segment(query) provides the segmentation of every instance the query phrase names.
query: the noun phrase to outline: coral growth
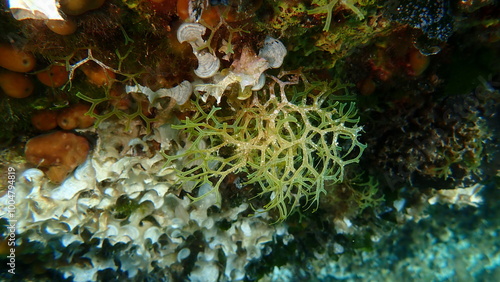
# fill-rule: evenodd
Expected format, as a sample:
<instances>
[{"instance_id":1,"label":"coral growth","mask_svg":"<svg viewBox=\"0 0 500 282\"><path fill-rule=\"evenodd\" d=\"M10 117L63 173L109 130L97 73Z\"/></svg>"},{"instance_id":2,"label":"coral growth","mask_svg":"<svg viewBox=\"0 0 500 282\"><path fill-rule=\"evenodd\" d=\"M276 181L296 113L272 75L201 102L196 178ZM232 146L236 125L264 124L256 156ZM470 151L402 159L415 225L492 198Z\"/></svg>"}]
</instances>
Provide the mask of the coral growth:
<instances>
[{"instance_id":1,"label":"coral growth","mask_svg":"<svg viewBox=\"0 0 500 282\"><path fill-rule=\"evenodd\" d=\"M283 236L289 235L283 225L269 225L267 216L246 217L244 212L249 208L247 203L223 210L218 208L214 193L195 203L186 197L176 195L174 184L176 177L172 168L161 168L165 160L158 151L153 149L155 140L161 142L161 149L168 149L176 132L167 125L155 129L151 135L138 137L138 122L130 131L125 131L124 121L119 124L106 120L97 131L100 139L88 160L78 167L73 174L59 186L44 180L43 172L36 168L28 169L20 176L16 187L18 219L16 229L19 233L16 257L20 261L27 257L58 251L59 257L50 259L41 259L38 263L41 269L54 269L67 279L75 281L98 281L111 272L127 280L144 279L155 276L171 280L175 277L189 277L191 281L205 281L228 280L239 281L245 278L245 267L250 260L258 260L266 253L265 244L273 240L274 235ZM0 197L0 204L7 206L8 197ZM210 185L205 185L200 192L210 189ZM84 263L79 263L82 257L86 258Z\"/></svg>"},{"instance_id":2,"label":"coral growth","mask_svg":"<svg viewBox=\"0 0 500 282\"><path fill-rule=\"evenodd\" d=\"M246 103L241 104L241 108L231 114L220 111L220 108L204 109L197 103L198 111L194 117L185 119L182 124L174 127L183 130L188 142L187 148L174 155L166 156L171 165L176 160L182 161L177 163L179 179L186 183L191 183L196 187L215 181L214 187L210 192L217 193L220 186L229 174L245 172L247 180L241 184L255 186L261 191L255 194L270 197L268 203L264 206L265 210L277 209L279 213L279 220L284 220L294 207L301 205L301 201L304 197L308 205L317 205L322 193L326 193L324 185L325 181L336 183L344 180L344 167L352 163L358 162L365 146L358 141L361 129L357 124L355 105L335 101L333 96L336 91L343 91L340 84L310 83L300 73L283 73L271 83L267 91L258 93ZM298 84L303 84L303 89L299 91ZM210 193L195 199L201 199Z\"/></svg>"}]
</instances>

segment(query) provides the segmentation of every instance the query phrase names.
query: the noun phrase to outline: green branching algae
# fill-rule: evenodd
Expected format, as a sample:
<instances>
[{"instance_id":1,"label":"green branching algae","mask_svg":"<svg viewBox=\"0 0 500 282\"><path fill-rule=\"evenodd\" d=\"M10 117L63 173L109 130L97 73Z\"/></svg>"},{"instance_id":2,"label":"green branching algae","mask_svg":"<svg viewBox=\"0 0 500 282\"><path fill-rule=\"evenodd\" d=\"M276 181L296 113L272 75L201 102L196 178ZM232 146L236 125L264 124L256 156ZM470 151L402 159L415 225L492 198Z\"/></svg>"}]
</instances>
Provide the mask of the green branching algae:
<instances>
[{"instance_id":1,"label":"green branching algae","mask_svg":"<svg viewBox=\"0 0 500 282\"><path fill-rule=\"evenodd\" d=\"M304 199L307 208L313 206L317 209L321 194L326 193L325 182L333 183L342 182L344 178L344 166L358 162L366 146L357 140L362 129L359 125L354 102L339 102L337 92L345 92L345 86L337 83L308 82L302 74L288 72L273 78L266 91L255 92L253 99L242 102L241 108L229 114L216 107L206 110L196 103L198 111L192 118L188 118L180 124L172 127L181 130L185 135L188 143L185 150L181 150L175 155L164 155L168 160L167 165L178 165L177 173L182 183L193 183L195 188L207 183L213 185L213 190L198 197L189 196L196 202L214 191L220 197L218 191L222 183L230 174L244 173L248 176L242 185L251 185L259 190L256 196L269 196L269 202L262 207L266 211L276 209L279 213L279 221L285 220L294 207L300 206Z\"/></svg>"},{"instance_id":2,"label":"green branching algae","mask_svg":"<svg viewBox=\"0 0 500 282\"><path fill-rule=\"evenodd\" d=\"M112 106L112 110L108 111L104 114L96 114L96 108L102 103L107 103L113 99L109 96L109 91L106 91L106 96L101 98L94 99L87 96L79 92L75 95L79 98L92 104L89 110L86 114L96 119L94 127L98 127L99 124L105 120L114 116L121 120L126 121L125 131L129 131L131 122L138 117L142 119L146 126L146 132L151 132L151 124L157 119L147 117L144 113L141 103L137 103L136 107L134 112L128 113L122 110L115 106Z\"/></svg>"},{"instance_id":3,"label":"green branching algae","mask_svg":"<svg viewBox=\"0 0 500 282\"><path fill-rule=\"evenodd\" d=\"M375 178L370 175L368 181L360 183L352 182L353 186L357 187L359 189L353 189L354 200L355 200L361 211L362 211L368 208L375 208L383 203L385 199L384 195L379 195L379 181Z\"/></svg>"},{"instance_id":4,"label":"green branching algae","mask_svg":"<svg viewBox=\"0 0 500 282\"><path fill-rule=\"evenodd\" d=\"M323 31L329 31L333 15L334 7L340 2L356 14L359 20L363 20L364 16L360 9L357 8L354 4L361 1L357 0L315 0L311 3L320 6L308 11L308 14L317 14L326 13L327 15Z\"/></svg>"},{"instance_id":5,"label":"green branching algae","mask_svg":"<svg viewBox=\"0 0 500 282\"><path fill-rule=\"evenodd\" d=\"M105 72L107 79L111 82L104 85L104 96L99 98L90 97L80 92L76 93L76 97L91 104L89 111L86 114L96 119L95 125L96 129L100 123L107 119L114 117L126 121L126 125L125 130L129 130L131 122L138 117L143 120L146 126L146 131L150 133L151 125L157 119L150 118L144 113L142 103L137 100L132 110L125 111L109 102L111 102L118 97L112 97L111 93L114 82L120 82L125 84L131 82L136 85L138 84L136 79L141 73L128 74L122 70L124 62L132 52L132 48L129 48L123 56L118 49L115 52L118 58L118 67L115 69L105 64L94 57L91 49L87 49L87 57L74 64L70 64L70 59L75 55L73 54L65 59L66 67L69 71L69 77L70 79L67 84L68 88L71 88L72 79L75 71L84 64L91 61L111 73L120 75L125 78L121 81L111 77ZM104 108L110 108L104 113L98 113L98 108L101 104L105 106ZM127 43L132 39L127 39Z\"/></svg>"}]
</instances>

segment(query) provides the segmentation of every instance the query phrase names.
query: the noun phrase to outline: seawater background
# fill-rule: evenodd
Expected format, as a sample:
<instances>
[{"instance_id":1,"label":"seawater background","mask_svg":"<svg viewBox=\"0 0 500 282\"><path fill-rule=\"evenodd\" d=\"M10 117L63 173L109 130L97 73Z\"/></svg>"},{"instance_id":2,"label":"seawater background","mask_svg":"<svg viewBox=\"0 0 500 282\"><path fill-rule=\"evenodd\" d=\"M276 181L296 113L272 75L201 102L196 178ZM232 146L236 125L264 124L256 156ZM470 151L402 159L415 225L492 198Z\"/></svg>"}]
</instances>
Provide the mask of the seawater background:
<instances>
[{"instance_id":1,"label":"seawater background","mask_svg":"<svg viewBox=\"0 0 500 282\"><path fill-rule=\"evenodd\" d=\"M493 183L489 183L481 192L485 202L478 207L465 207L461 209L438 204L433 206L429 206L426 212L428 217L417 222L409 222L398 229L393 230L391 235L381 239L374 247L373 251L364 251L354 254L343 254L337 259L317 260L313 261L299 272L303 279L310 279L318 281L471 281L497 281L500 277L500 242L498 238L500 230L500 188ZM275 268L268 278L272 281L297 281L297 271L294 266L279 268Z\"/></svg>"}]
</instances>

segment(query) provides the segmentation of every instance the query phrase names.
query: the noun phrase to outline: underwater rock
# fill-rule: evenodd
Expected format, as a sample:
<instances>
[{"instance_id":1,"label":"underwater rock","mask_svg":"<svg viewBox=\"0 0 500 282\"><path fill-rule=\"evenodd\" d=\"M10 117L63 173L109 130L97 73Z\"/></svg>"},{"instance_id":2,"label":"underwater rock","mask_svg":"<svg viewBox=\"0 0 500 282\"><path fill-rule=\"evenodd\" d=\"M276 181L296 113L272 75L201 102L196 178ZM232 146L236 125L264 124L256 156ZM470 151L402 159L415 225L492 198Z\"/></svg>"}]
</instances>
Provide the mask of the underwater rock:
<instances>
[{"instance_id":1,"label":"underwater rock","mask_svg":"<svg viewBox=\"0 0 500 282\"><path fill-rule=\"evenodd\" d=\"M458 70L471 69L467 63L450 64L466 46L482 55L497 66L498 27L494 9L483 9L466 16L465 4L475 11L489 0L461 1L399 1L417 23L398 24L383 16L389 2L366 0L264 0L123 0L60 0L68 14L83 14L58 21L14 21L7 12L0 21L5 33L2 42L10 42L24 51L32 51L39 65L23 77L37 76L36 94L22 100L4 97L0 106L5 130L0 130L0 136L16 146L7 147L4 166L12 164L16 169L17 258L22 269L16 279L28 281L59 280L86 281L128 280L141 281L240 281L266 281L265 273L276 272L275 280L357 280L386 281L392 279L367 279L360 266L379 248L391 253L386 262L405 262L407 273L417 274L422 265L411 263L403 258L426 251L417 244L411 253L379 244L383 234L397 234L405 220L421 218L441 205L426 209L430 204L479 205L479 196L496 189L469 189L474 183L489 184L492 180L475 172L487 172L476 164L494 158L487 150L488 143L498 143L490 128L470 125L478 120L462 117L453 125L442 117L455 109L438 105L446 93L427 91L413 95L422 89L438 90L455 81L475 81L478 76L499 80L489 69L455 76L449 82L443 70L448 65ZM33 125L40 130L53 130L58 124L65 129L79 127L87 112L98 120L94 129L80 130L97 142L87 159L59 185L44 175L52 166L25 170L25 159L10 157L34 131L29 122L30 115L37 109L58 109L32 116ZM440 12L432 15L438 22L428 24L424 9L415 5L443 7L452 2L454 14L460 16L460 30L446 46L446 52L432 58L405 49L423 29L434 42L449 31ZM484 267L484 278L492 275L497 256L478 256ZM95 113L72 108L79 99L91 103ZM404 188L386 186L383 177L393 180L404 176ZM23 1L52 7L51 13L59 17L55 1ZM359 184L374 176L378 179L369 191ZM363 79L361 92L370 97L361 97L350 87ZM376 75L378 65L386 68L393 76ZM366 141L374 158L371 162L363 152ZM0 188L0 207L10 200ZM46 147L45 153L54 155L62 149ZM458 109L467 117L478 110ZM343 259L352 253L359 265ZM99 10L87 10L94 3L103 3ZM375 257L372 271L383 261ZM477 212L470 207L460 216ZM32 167L46 161L42 155ZM357 106L364 125L358 124ZM390 267L380 275L393 275ZM270 224L287 216L287 222ZM317 267L326 264L339 271ZM434 265L431 251L427 265ZM426 108L437 110L428 117ZM497 162L487 166L494 172ZM430 96L425 106L418 103ZM351 67L361 71L346 72ZM402 113L395 117L390 111Z\"/></svg>"},{"instance_id":2,"label":"underwater rock","mask_svg":"<svg viewBox=\"0 0 500 282\"><path fill-rule=\"evenodd\" d=\"M479 92L460 96L450 96L437 102L431 100L431 96L424 96L427 101L414 102L398 109L375 115L377 120L375 128L377 133L383 134L386 138L378 139L377 143L372 143L368 150L372 151L367 156L374 162L374 166L383 169L392 185L401 185L401 183L410 183L413 188L426 189L430 188L441 189L453 189L459 187L467 187L484 180L484 175L485 166L483 161L486 157L489 140L493 134L485 121L491 118L491 114L486 114L482 108L488 98Z\"/></svg>"}]
</instances>

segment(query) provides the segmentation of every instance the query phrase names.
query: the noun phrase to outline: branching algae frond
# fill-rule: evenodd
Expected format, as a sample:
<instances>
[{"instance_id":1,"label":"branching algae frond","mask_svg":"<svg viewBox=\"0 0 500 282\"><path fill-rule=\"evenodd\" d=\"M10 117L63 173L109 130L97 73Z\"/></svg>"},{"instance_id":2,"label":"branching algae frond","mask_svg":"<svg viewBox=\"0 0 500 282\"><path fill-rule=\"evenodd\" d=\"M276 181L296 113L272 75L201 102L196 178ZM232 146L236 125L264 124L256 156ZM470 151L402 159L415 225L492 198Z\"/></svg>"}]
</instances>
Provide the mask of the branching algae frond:
<instances>
[{"instance_id":1,"label":"branching algae frond","mask_svg":"<svg viewBox=\"0 0 500 282\"><path fill-rule=\"evenodd\" d=\"M363 13L353 4L361 1L359 0L313 0L312 4L320 6L316 8L308 11L309 14L315 14L326 13L327 15L326 21L324 26L323 31L329 31L333 15L333 9L339 2L344 5L349 9L353 11L358 17L361 21L364 17Z\"/></svg>"},{"instance_id":2,"label":"branching algae frond","mask_svg":"<svg viewBox=\"0 0 500 282\"><path fill-rule=\"evenodd\" d=\"M218 189L229 174L246 173L244 184L260 189L256 196L269 196L269 201L263 208L267 211L274 209L279 210L279 221L284 220L295 206L299 206L303 197L308 208L314 204L316 210L321 193L326 193L324 181L336 183L343 181L345 165L358 162L366 146L357 140L362 129L357 123L355 104L339 102L333 94L341 91L345 91L345 87L339 84L309 83L302 74L284 73L278 78L272 77L272 81L265 91L255 92L252 101L239 101L239 108L229 114L218 108L204 109L196 102L198 112L192 117L173 127L182 130L191 144L186 149L173 156L166 156L169 164L177 163L180 181L194 183L196 188L206 183L212 184L211 178L216 180L211 191L197 198L191 197L195 202L214 192L220 197Z\"/></svg>"}]
</instances>

